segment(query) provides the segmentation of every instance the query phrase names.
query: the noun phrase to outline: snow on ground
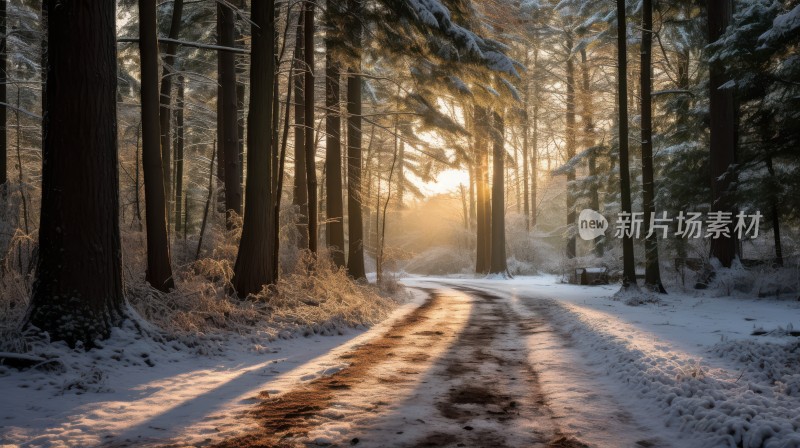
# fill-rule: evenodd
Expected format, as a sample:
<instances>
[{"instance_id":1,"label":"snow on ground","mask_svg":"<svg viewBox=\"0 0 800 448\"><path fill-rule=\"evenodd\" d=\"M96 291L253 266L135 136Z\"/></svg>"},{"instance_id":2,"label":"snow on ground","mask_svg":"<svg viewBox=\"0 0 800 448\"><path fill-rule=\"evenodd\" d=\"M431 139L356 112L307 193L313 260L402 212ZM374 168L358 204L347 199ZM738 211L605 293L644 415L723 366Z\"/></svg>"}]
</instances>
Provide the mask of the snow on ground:
<instances>
[{"instance_id":1,"label":"snow on ground","mask_svg":"<svg viewBox=\"0 0 800 448\"><path fill-rule=\"evenodd\" d=\"M559 284L556 277L541 276L510 279L408 278L402 281L412 287L485 291L503 298L517 316L530 321L530 331L508 331L507 341L498 341L497 351L514 353L515 343L524 348L547 402L549 416L564 431L599 448L653 443L658 446L800 447L800 343L793 328L800 328L800 302L711 296L711 292L675 292L666 296L614 297L618 286L585 287ZM252 429L258 422L241 416L252 408L262 390L274 396L346 368L344 354L382 334L427 297L418 291L415 302L400 308L390 319L370 330L353 330L337 336L290 339L267 343L253 336L220 338L209 353L208 345L189 347L176 342L155 342L132 326L116 331L103 348L85 353L53 346L64 366L62 372L31 371L19 372L0 366L0 446L141 446L169 443L193 445L232 437ZM426 414L425 403L439 383L433 382L416 390L414 398L400 398L387 406L397 415ZM391 429L408 423L389 414L362 422L362 429L373 428L379 437L383 422ZM318 437L347 433L347 425L320 427Z\"/></svg>"},{"instance_id":2,"label":"snow on ground","mask_svg":"<svg viewBox=\"0 0 800 448\"><path fill-rule=\"evenodd\" d=\"M381 333L385 327L420 304L425 295L419 295L409 303L400 307L384 322L369 329L342 329L341 335L302 337L266 342L257 334L239 337L219 337L210 348L208 342L193 348L176 342L159 343L141 335L130 321L127 328L117 329L103 347L88 352L74 351L64 346L53 346L50 355L59 357L64 366L61 372L33 371L19 372L0 365L0 447L22 446L49 447L88 447L103 444L118 446L159 445L166 442L195 445L237 434L255 423L241 414L250 409L261 391L275 393L339 370L343 364L337 355Z\"/></svg>"},{"instance_id":3,"label":"snow on ground","mask_svg":"<svg viewBox=\"0 0 800 448\"><path fill-rule=\"evenodd\" d=\"M393 404L377 413L348 419L350 437L356 435L360 446L373 447L393 446L406 447L424 446L513 447L598 447L645 446L654 447L691 446L686 443L672 444L677 440L683 441L678 431L663 428L663 424L632 415L611 396L596 387L597 383L581 375L564 347L555 343L547 323L534 313L520 312L506 293L485 295L467 288L461 283L449 286L412 278L403 283L420 287L435 287L442 295L469 305L468 313L448 312L445 321L465 320L464 330L453 337L452 342L425 370L425 376L414 385L404 401L390 400ZM342 438L332 438L333 446L344 446ZM580 397L583 402L570 401L569 396ZM373 387L374 394L361 394L383 396ZM444 337L452 336L445 329Z\"/></svg>"},{"instance_id":4,"label":"snow on ground","mask_svg":"<svg viewBox=\"0 0 800 448\"><path fill-rule=\"evenodd\" d=\"M626 296L614 301L616 286L587 287L559 284L557 278L542 276L502 280L440 279L437 283L460 285L507 296L515 302L518 309L543 317L568 342L549 356L543 356L542 346L532 352L539 361L552 364L547 373L568 372L568 365L560 357L568 356L575 372L583 370L600 377L594 378L636 415L659 415L665 424L689 434L704 436L703 446L760 447L800 447L800 341L791 335L800 323L800 302L702 296L693 292L675 293L649 301L653 297L642 293L640 301ZM581 393L569 395L570 385L581 381L569 375L550 378L549 392L566 398L565 408L592 407L596 401ZM578 429L590 423L579 415L571 424ZM636 307L625 303L645 302ZM768 333L757 337L754 333Z\"/></svg>"}]
</instances>

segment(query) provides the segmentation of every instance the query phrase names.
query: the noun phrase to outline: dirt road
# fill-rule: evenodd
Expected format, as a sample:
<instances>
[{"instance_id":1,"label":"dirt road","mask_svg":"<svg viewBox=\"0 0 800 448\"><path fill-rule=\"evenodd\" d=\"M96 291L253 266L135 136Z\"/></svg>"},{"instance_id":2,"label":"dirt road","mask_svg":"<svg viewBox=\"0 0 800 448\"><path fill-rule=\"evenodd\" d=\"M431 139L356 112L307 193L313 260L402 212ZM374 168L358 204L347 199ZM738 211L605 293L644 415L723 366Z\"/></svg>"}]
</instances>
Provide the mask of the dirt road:
<instances>
[{"instance_id":1,"label":"dirt road","mask_svg":"<svg viewBox=\"0 0 800 448\"><path fill-rule=\"evenodd\" d=\"M221 447L281 446L458 447L570 447L597 446L586 432L578 435L563 426L563 415L552 406L551 400L543 391L539 372L524 341L552 332L541 318L516 312L506 299L488 293L456 287L427 289L428 299L424 304L394 324L387 332L343 355L348 366L330 376L317 379L278 396L262 393L261 401L249 416L259 421L260 430L222 443ZM641 440L631 445L647 447L661 445L651 440Z\"/></svg>"}]
</instances>

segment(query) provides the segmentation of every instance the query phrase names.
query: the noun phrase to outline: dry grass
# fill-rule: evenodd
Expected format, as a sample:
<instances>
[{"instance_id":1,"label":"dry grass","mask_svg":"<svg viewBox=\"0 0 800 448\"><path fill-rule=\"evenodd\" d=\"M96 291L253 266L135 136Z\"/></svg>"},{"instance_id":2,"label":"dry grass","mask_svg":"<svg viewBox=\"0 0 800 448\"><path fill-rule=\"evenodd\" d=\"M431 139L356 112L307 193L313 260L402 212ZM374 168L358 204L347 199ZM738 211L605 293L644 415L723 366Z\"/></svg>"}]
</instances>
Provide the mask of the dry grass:
<instances>
[{"instance_id":1,"label":"dry grass","mask_svg":"<svg viewBox=\"0 0 800 448\"><path fill-rule=\"evenodd\" d=\"M227 231L220 222L210 225L205 236L200 260L194 261L197 244L197 238L174 241L173 250L174 273L177 289L165 294L154 289L143 280L146 267L145 235L137 230L123 230L123 273L131 317L156 338L178 339L192 346L202 345L202 339L216 339L227 334L258 334L259 338L275 339L314 334L339 334L349 327L365 327L383 320L397 303L395 297L401 296L401 288L390 278L381 283L383 288L353 282L344 271L331 264L326 253L321 253L317 259L293 247L291 238L284 238L281 254L284 261L282 278L277 284L246 300L241 300L232 294L231 282L239 232L238 227ZM0 351L27 352L33 335L25 335L20 330L30 295L30 275L20 273L17 260L22 249L23 271L27 271L30 241L28 237L13 238L4 259L3 274L0 278Z\"/></svg>"}]
</instances>

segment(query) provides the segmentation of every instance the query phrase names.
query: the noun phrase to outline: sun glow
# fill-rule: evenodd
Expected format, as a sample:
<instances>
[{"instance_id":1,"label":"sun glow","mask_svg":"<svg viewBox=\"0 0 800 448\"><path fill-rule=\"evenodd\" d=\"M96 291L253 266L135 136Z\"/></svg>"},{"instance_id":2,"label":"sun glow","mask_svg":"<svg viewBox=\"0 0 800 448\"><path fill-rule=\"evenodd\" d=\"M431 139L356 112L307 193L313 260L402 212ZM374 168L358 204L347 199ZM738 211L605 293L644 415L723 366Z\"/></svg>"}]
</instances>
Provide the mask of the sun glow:
<instances>
[{"instance_id":1,"label":"sun glow","mask_svg":"<svg viewBox=\"0 0 800 448\"><path fill-rule=\"evenodd\" d=\"M458 193L461 185L468 189L469 184L469 176L468 171L460 169L447 169L435 176L435 181L429 182L423 182L417 179L414 179L419 188L427 196L432 196L441 194Z\"/></svg>"}]
</instances>

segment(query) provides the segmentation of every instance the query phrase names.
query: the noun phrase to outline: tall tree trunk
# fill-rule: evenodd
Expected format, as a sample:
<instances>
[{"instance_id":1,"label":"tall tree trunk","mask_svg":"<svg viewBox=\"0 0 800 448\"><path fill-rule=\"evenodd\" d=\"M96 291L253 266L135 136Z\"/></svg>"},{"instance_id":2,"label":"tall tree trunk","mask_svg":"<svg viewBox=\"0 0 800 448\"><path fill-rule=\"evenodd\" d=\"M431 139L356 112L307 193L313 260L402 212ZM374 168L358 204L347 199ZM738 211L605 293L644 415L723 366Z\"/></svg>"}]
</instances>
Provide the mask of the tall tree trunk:
<instances>
[{"instance_id":1,"label":"tall tree trunk","mask_svg":"<svg viewBox=\"0 0 800 448\"><path fill-rule=\"evenodd\" d=\"M340 67L333 57L333 41L327 38L326 43L326 192L327 223L326 228L327 242L333 261L337 267L345 267L345 254L343 195L341 139L340 92L340 80L341 76ZM326 18L328 29L332 29L333 23L333 2L329 2Z\"/></svg>"},{"instance_id":2,"label":"tall tree trunk","mask_svg":"<svg viewBox=\"0 0 800 448\"><path fill-rule=\"evenodd\" d=\"M530 155L531 163L531 227L535 228L538 216L538 168L539 164L538 143L539 135L538 131L539 111L539 104L538 85L535 84L533 94L533 114L532 119L533 123L531 157ZM536 75L538 68L538 47L534 47L533 72L533 78L537 80Z\"/></svg>"},{"instance_id":3,"label":"tall tree trunk","mask_svg":"<svg viewBox=\"0 0 800 448\"><path fill-rule=\"evenodd\" d=\"M781 214L780 216L779 199L779 190L781 187L776 180L772 157L768 156L766 160L766 164L770 177L770 181L772 188L770 199L771 216L773 232L773 237L776 260L776 264L781 267L784 267L784 262L781 237L780 222Z\"/></svg>"},{"instance_id":4,"label":"tall tree trunk","mask_svg":"<svg viewBox=\"0 0 800 448\"><path fill-rule=\"evenodd\" d=\"M245 71L239 69L237 64L237 83L236 87L237 97L237 122L238 154L238 188L240 196L240 210L243 205L242 191L244 183L244 172L245 142L246 138L245 131L245 119L246 121L245 110L246 86L243 80L247 76Z\"/></svg>"},{"instance_id":5,"label":"tall tree trunk","mask_svg":"<svg viewBox=\"0 0 800 448\"><path fill-rule=\"evenodd\" d=\"M134 196L135 206L135 215L138 226L138 231L143 231L142 222L140 190L140 173L141 169L140 152L141 128L141 122L137 125L136 136L135 177L135 192Z\"/></svg>"},{"instance_id":6,"label":"tall tree trunk","mask_svg":"<svg viewBox=\"0 0 800 448\"><path fill-rule=\"evenodd\" d=\"M627 60L627 33L625 0L617 0L618 35L617 50L617 64L619 131L619 163L621 198L621 212L631 213L632 207L630 183L628 139ZM631 235L626 234L622 238L623 254L623 285L626 289L631 286L636 287L636 279L633 240Z\"/></svg>"},{"instance_id":7,"label":"tall tree trunk","mask_svg":"<svg viewBox=\"0 0 800 448\"><path fill-rule=\"evenodd\" d=\"M566 62L566 130L565 143L568 163L575 157L576 153L575 122L575 77L574 60L572 56L573 42L572 34L567 34L567 42L568 56ZM567 217L566 221L567 227L568 237L566 248L566 257L570 259L575 258L577 254L576 245L577 240L576 235L576 202L575 185L576 175L574 167L568 167L567 172L567 186L566 199Z\"/></svg>"},{"instance_id":8,"label":"tall tree trunk","mask_svg":"<svg viewBox=\"0 0 800 448\"><path fill-rule=\"evenodd\" d=\"M39 234L39 255L31 300L25 323L47 332L52 341L63 340L73 347L80 341L85 348L92 347L97 339L106 338L123 317L122 260L119 221L119 185L116 118L117 70L116 34L116 8L114 2L98 2L87 0L68 2L49 0L45 2L47 12L48 48L47 69L54 81L47 84L45 92L47 108L43 125L42 201ZM155 1L151 10L155 14Z\"/></svg>"},{"instance_id":9,"label":"tall tree trunk","mask_svg":"<svg viewBox=\"0 0 800 448\"><path fill-rule=\"evenodd\" d=\"M469 231L470 227L469 219L469 210L468 205L467 190L465 185L462 182L459 186L459 190L461 198L462 204L463 225L465 231Z\"/></svg>"},{"instance_id":10,"label":"tall tree trunk","mask_svg":"<svg viewBox=\"0 0 800 448\"><path fill-rule=\"evenodd\" d=\"M236 63L236 78L237 112L238 144L239 160L238 158L239 185L238 189L240 202L240 211L243 204L244 169L245 145L246 138L245 131L246 85L245 81L247 77L246 66L246 62L250 61L240 54L238 63ZM244 37L242 31L239 27L235 27L235 43L242 45ZM238 6L241 11L247 11L247 0L240 0ZM279 126L275 124L274 128L276 132ZM276 148L278 144L277 140L273 144ZM274 112L275 116L279 116L279 112Z\"/></svg>"},{"instance_id":11,"label":"tall tree trunk","mask_svg":"<svg viewBox=\"0 0 800 448\"><path fill-rule=\"evenodd\" d=\"M478 198L477 219L476 258L476 273L483 274L489 274L491 265L491 227L492 205L489 191L488 172L488 154L489 134L488 130L492 118L484 107L475 105L474 109L475 139L475 152L478 160L477 167L477 194Z\"/></svg>"},{"instance_id":12,"label":"tall tree trunk","mask_svg":"<svg viewBox=\"0 0 800 448\"><path fill-rule=\"evenodd\" d=\"M176 127L175 132L176 136L175 141L175 230L177 234L187 231L182 224L183 205L184 145L184 107L185 81L182 75L177 78L177 93L175 117L175 123Z\"/></svg>"},{"instance_id":13,"label":"tall tree trunk","mask_svg":"<svg viewBox=\"0 0 800 448\"><path fill-rule=\"evenodd\" d=\"M530 232L531 228L530 194L529 185L530 180L529 165L530 161L529 152L529 138L530 130L528 113L530 98L530 77L525 73L523 80L523 99L522 134L522 159L523 171L522 175L524 212L526 232ZM525 67L529 69L530 61L530 57L527 48L525 54Z\"/></svg>"},{"instance_id":14,"label":"tall tree trunk","mask_svg":"<svg viewBox=\"0 0 800 448\"><path fill-rule=\"evenodd\" d=\"M167 220L169 220L170 203L172 199L171 156L171 102L172 76L178 47L176 43L170 41L166 46L163 58L163 69L160 88L159 104L160 134L161 153L165 192L167 200ZM170 27L168 37L174 40L179 38L182 21L183 0L174 0Z\"/></svg>"},{"instance_id":15,"label":"tall tree trunk","mask_svg":"<svg viewBox=\"0 0 800 448\"><path fill-rule=\"evenodd\" d=\"M8 79L7 72L7 6L8 0L0 0L0 101L4 105L0 105L0 197L5 198L7 194L7 105L7 83Z\"/></svg>"},{"instance_id":16,"label":"tall tree trunk","mask_svg":"<svg viewBox=\"0 0 800 448\"><path fill-rule=\"evenodd\" d=\"M652 0L643 0L642 7L642 34L640 76L641 92L641 135L643 198L643 208L647 231L648 235L645 240L645 256L646 260L645 279L645 287L660 293L666 293L660 277L660 268L658 256L658 237L656 233L649 235L651 227L651 216L655 216L655 193L652 120L652 54L652 29L653 25L652 12Z\"/></svg>"},{"instance_id":17,"label":"tall tree trunk","mask_svg":"<svg viewBox=\"0 0 800 448\"><path fill-rule=\"evenodd\" d=\"M47 2L50 0L42 0L40 14L41 14L40 21L42 34L42 38L40 42L40 83L42 92L46 92L47 68L47 52L48 38L46 29L46 25L48 22L48 11ZM41 109L43 112L47 110L47 101L46 94L41 94Z\"/></svg>"},{"instance_id":18,"label":"tall tree trunk","mask_svg":"<svg viewBox=\"0 0 800 448\"><path fill-rule=\"evenodd\" d=\"M315 9L314 2L307 2L304 7L305 14L304 25L304 58L306 71L304 81L304 100L305 124L305 164L307 187L307 216L308 248L314 255L318 252L318 198L316 164L315 113L315 92L314 85L315 81L314 38L315 28L314 13Z\"/></svg>"},{"instance_id":19,"label":"tall tree trunk","mask_svg":"<svg viewBox=\"0 0 800 448\"><path fill-rule=\"evenodd\" d=\"M397 164L396 168L397 172L397 198L398 210L404 209L405 205L405 185L406 181L405 170L405 142L402 137L402 132L399 136L399 145L397 159Z\"/></svg>"},{"instance_id":20,"label":"tall tree trunk","mask_svg":"<svg viewBox=\"0 0 800 448\"><path fill-rule=\"evenodd\" d=\"M174 283L170 261L170 251L167 232L167 212L165 180L160 142L158 74L158 61L159 55L157 33L156 5L154 0L139 0L139 22L141 70L142 158L144 176L148 263L146 279L153 287L165 292L173 288Z\"/></svg>"},{"instance_id":21,"label":"tall tree trunk","mask_svg":"<svg viewBox=\"0 0 800 448\"><path fill-rule=\"evenodd\" d=\"M221 51L218 56L219 60L218 65L219 75L218 101L221 105L221 122L222 134L218 150L222 157L224 165L224 184L226 223L228 230L234 225L231 218L234 214L240 216L242 212L242 200L241 183L239 177L240 168L239 163L239 137L238 104L235 53L228 51ZM217 15L219 26L219 46L230 47L235 47L235 29L234 12L229 6L222 3L217 3Z\"/></svg>"},{"instance_id":22,"label":"tall tree trunk","mask_svg":"<svg viewBox=\"0 0 800 448\"><path fill-rule=\"evenodd\" d=\"M273 131L273 137L272 141L274 146L272 161L278 167L272 169L273 174L278 180L273 182L273 222L276 230L273 234L273 253L275 261L273 268L273 275L276 280L280 277L280 229L281 225L280 218L285 181L285 166L290 125L290 119L292 96L293 88L287 88L286 98L284 110L283 130L279 148L275 146L278 141L278 132ZM279 92L277 80L274 85L273 113L278 113L281 107L276 107L275 103L279 101L280 90ZM294 64L290 68L286 85L291 86L294 78ZM278 126L281 121L278 119L273 119L273 125Z\"/></svg>"},{"instance_id":23,"label":"tall tree trunk","mask_svg":"<svg viewBox=\"0 0 800 448\"><path fill-rule=\"evenodd\" d=\"M582 99L582 117L584 124L584 145L586 149L592 148L596 146L593 109L590 75L590 69L585 48L581 48L580 52L581 56L582 89L581 93ZM599 185L595 184L595 188L591 188L590 195L590 209L600 212L600 208ZM596 151L594 150L589 154L588 161L589 175L595 180L597 175L596 160ZM594 239L594 252L597 257L602 257L604 253L604 241L605 237L602 235Z\"/></svg>"},{"instance_id":24,"label":"tall tree trunk","mask_svg":"<svg viewBox=\"0 0 800 448\"><path fill-rule=\"evenodd\" d=\"M304 2L298 17L298 24L296 29L295 50L295 69L294 90L295 94L294 111L294 131L295 135L294 156L294 165L293 204L298 214L297 231L299 236L298 245L299 249L307 249L309 244L308 221L308 188L306 165L306 126L314 123L306 124L304 81L307 70L305 63L305 36L304 32L306 3Z\"/></svg>"},{"instance_id":25,"label":"tall tree trunk","mask_svg":"<svg viewBox=\"0 0 800 448\"><path fill-rule=\"evenodd\" d=\"M513 151L513 164L506 164L507 174L507 178L511 183L511 174L509 171L513 172L513 184L508 186L507 199L511 192L512 189L516 197L515 207L517 214L521 214L523 204L521 182L521 176L519 167L520 151L516 137L513 130L512 133L512 138L514 142L512 145Z\"/></svg>"},{"instance_id":26,"label":"tall tree trunk","mask_svg":"<svg viewBox=\"0 0 800 448\"><path fill-rule=\"evenodd\" d=\"M490 274L507 274L505 230L505 197L504 173L505 157L505 134L504 119L501 113L494 112L493 153L493 165L491 231L491 251Z\"/></svg>"},{"instance_id":27,"label":"tall tree trunk","mask_svg":"<svg viewBox=\"0 0 800 448\"><path fill-rule=\"evenodd\" d=\"M247 130L248 140L246 193L242 234L232 282L237 294L242 298L259 293L264 286L274 283L277 260L273 251L275 227L272 170L271 164L274 160L272 130L271 131L275 68L275 7L274 0L251 1L252 41L251 46L250 101Z\"/></svg>"},{"instance_id":28,"label":"tall tree trunk","mask_svg":"<svg viewBox=\"0 0 800 448\"><path fill-rule=\"evenodd\" d=\"M477 220L476 212L476 207L475 190L476 184L475 165L474 160L469 163L468 167L469 181L469 212L468 229L472 231L475 227Z\"/></svg>"},{"instance_id":29,"label":"tall tree trunk","mask_svg":"<svg viewBox=\"0 0 800 448\"><path fill-rule=\"evenodd\" d=\"M217 51L217 91L216 114L217 121L216 138L217 145L222 147L225 138L224 129L223 91L221 75L223 71L223 52ZM224 214L225 210L220 209L220 207L224 208L225 204L224 193L225 172L224 171L225 167L224 150L215 151L216 156L218 199L218 211ZM222 22L223 17L219 11L223 4L217 4L217 21L216 25L217 33L217 44L222 45Z\"/></svg>"},{"instance_id":30,"label":"tall tree trunk","mask_svg":"<svg viewBox=\"0 0 800 448\"><path fill-rule=\"evenodd\" d=\"M682 95L677 99L675 118L678 139L685 139L690 138L687 131L690 126L690 95ZM689 49L685 49L678 53L676 58L677 74L676 86L678 90L688 91L690 87L690 68L691 62ZM675 245L676 257L685 259L688 255L688 241L684 238L675 238Z\"/></svg>"},{"instance_id":31,"label":"tall tree trunk","mask_svg":"<svg viewBox=\"0 0 800 448\"><path fill-rule=\"evenodd\" d=\"M202 220L199 232L198 243L195 255L195 261L199 260L208 219L208 217L213 195L213 179L214 175L213 170L217 152L217 141L215 140L212 146L212 154L210 160L208 190L204 211L202 216Z\"/></svg>"},{"instance_id":32,"label":"tall tree trunk","mask_svg":"<svg viewBox=\"0 0 800 448\"><path fill-rule=\"evenodd\" d=\"M475 270L476 274L484 274L488 273L488 254L486 250L488 246L486 241L488 237L485 216L487 212L484 198L486 194L486 186L484 182L484 172L485 168L484 161L484 157L482 153L478 153L477 157L475 170L477 175L476 182L477 197L476 218L476 263Z\"/></svg>"},{"instance_id":33,"label":"tall tree trunk","mask_svg":"<svg viewBox=\"0 0 800 448\"><path fill-rule=\"evenodd\" d=\"M358 60L349 71L347 90L348 130L347 136L348 142L347 158L348 162L347 176L348 180L348 274L355 279L366 279L364 260L364 235L362 211L362 86L360 55ZM361 5L359 0L347 0L351 20L353 47L360 50L362 43Z\"/></svg>"},{"instance_id":34,"label":"tall tree trunk","mask_svg":"<svg viewBox=\"0 0 800 448\"><path fill-rule=\"evenodd\" d=\"M709 68L710 88L709 106L710 112L710 169L712 194L711 212L729 212L735 216L732 194L733 174L729 171L736 162L736 114L732 89L720 89L728 80L723 63L719 61L712 61ZM733 0L711 0L708 4L708 18L709 42L714 42L722 36L732 19ZM729 237L721 236L711 241L711 257L717 258L724 267L729 267L736 256L736 241L731 228Z\"/></svg>"}]
</instances>

